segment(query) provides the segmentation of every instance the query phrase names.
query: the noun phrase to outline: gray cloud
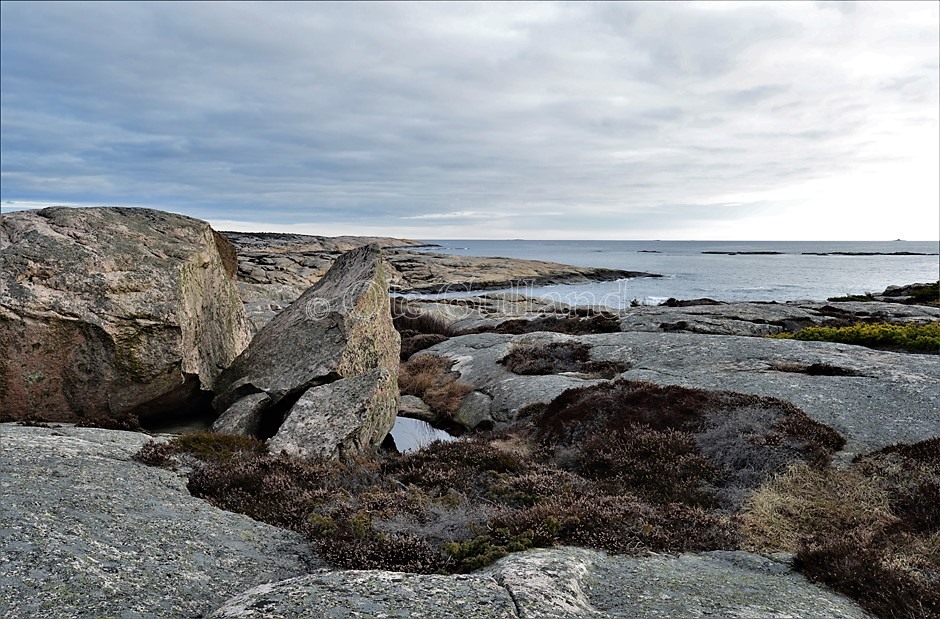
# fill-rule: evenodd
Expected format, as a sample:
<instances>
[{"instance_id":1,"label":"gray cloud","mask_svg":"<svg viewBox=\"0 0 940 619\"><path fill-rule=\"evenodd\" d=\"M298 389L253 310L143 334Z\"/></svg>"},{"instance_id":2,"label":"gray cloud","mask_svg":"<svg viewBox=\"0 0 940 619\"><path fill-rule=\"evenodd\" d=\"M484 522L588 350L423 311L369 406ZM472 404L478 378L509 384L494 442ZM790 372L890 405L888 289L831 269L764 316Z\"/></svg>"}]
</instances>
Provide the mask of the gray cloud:
<instances>
[{"instance_id":1,"label":"gray cloud","mask_svg":"<svg viewBox=\"0 0 940 619\"><path fill-rule=\"evenodd\" d=\"M2 200L154 205L207 218L274 224L305 223L415 230L471 237L501 233L482 213L519 228L513 237L571 232L577 236L647 233L662 237L713 221L717 228L789 206L774 193L889 163L919 162L938 145L938 11L936 3L850 5L850 9L812 4L535 3L83 4L4 3L2 7Z\"/></svg>"}]
</instances>

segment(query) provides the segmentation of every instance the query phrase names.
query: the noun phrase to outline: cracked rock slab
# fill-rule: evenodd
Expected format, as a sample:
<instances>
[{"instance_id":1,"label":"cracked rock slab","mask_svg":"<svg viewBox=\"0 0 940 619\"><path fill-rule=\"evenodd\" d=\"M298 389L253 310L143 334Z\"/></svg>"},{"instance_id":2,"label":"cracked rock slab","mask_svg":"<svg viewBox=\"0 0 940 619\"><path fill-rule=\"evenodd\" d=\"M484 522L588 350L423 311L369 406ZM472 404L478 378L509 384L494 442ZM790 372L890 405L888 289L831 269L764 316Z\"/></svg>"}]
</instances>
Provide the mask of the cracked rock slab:
<instances>
[{"instance_id":1,"label":"cracked rock slab","mask_svg":"<svg viewBox=\"0 0 940 619\"><path fill-rule=\"evenodd\" d=\"M230 597L259 584L297 576L321 565L309 552L302 536L215 508L187 493L185 479L174 473L138 463L130 459L151 437L139 433L68 427L43 428L0 423L0 617L43 619L102 618L139 619L190 619L206 614Z\"/></svg>"},{"instance_id":2,"label":"cracked rock slab","mask_svg":"<svg viewBox=\"0 0 940 619\"><path fill-rule=\"evenodd\" d=\"M334 572L323 570L311 575L257 587L228 601L211 615L209 619L304 619L391 618L420 617L424 619L508 619L518 617L515 605L507 591L492 578L478 575L443 576L377 571L342 571Z\"/></svg>"},{"instance_id":3,"label":"cracked rock slab","mask_svg":"<svg viewBox=\"0 0 940 619\"><path fill-rule=\"evenodd\" d=\"M230 600L209 617L213 619L310 619L358 617L420 617L425 619L478 618L572 619L602 618L649 619L712 617L751 619L870 619L866 613L849 600L807 581L787 564L745 552L715 552L685 555L609 556L601 552L575 548L555 548L512 554L483 571L468 575L450 576L408 574L378 571L322 571L304 577L263 585Z\"/></svg>"}]
</instances>

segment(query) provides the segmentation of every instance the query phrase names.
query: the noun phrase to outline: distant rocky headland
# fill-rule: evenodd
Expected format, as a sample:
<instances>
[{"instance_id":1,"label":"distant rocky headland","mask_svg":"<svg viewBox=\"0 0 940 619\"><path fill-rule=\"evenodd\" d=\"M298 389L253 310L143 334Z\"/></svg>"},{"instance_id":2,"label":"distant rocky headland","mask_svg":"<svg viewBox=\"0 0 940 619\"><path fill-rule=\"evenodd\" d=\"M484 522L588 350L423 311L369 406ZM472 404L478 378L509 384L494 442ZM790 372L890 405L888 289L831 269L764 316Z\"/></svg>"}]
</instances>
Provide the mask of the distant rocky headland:
<instances>
[{"instance_id":1,"label":"distant rocky headland","mask_svg":"<svg viewBox=\"0 0 940 619\"><path fill-rule=\"evenodd\" d=\"M0 215L0 617L316 618L358 616L557 618L698 616L844 618L940 616L940 508L940 282L904 284L877 294L788 303L724 303L705 298L626 308L580 307L493 290L521 280L543 285L656 275L523 260L445 256L405 239L217 232L203 221L159 211L124 208L48 209ZM400 452L391 431L403 417L423 421L460 437ZM389 293L438 292L453 287L479 293L450 298L414 298ZM160 434L171 423L190 422L193 432Z\"/></svg>"},{"instance_id":2,"label":"distant rocky headland","mask_svg":"<svg viewBox=\"0 0 940 619\"><path fill-rule=\"evenodd\" d=\"M578 267L551 262L509 258L457 256L410 249L434 247L419 241L391 238L363 237L325 237L291 234L221 232L238 251L238 285L252 323L261 324L322 277L340 254L353 248L372 243L382 248L388 269L389 290L399 293L431 293L483 291L516 287L580 283L642 277L661 277L657 274L625 270Z\"/></svg>"}]
</instances>

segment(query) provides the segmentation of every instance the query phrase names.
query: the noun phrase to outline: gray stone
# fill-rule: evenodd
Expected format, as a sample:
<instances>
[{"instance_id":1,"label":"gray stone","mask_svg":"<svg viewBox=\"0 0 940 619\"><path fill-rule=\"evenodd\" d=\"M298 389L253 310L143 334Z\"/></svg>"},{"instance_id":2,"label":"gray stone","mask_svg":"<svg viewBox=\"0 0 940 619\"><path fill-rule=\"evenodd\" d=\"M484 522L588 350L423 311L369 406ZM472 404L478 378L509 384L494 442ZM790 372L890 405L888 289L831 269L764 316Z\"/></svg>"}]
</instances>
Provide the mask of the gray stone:
<instances>
[{"instance_id":1,"label":"gray stone","mask_svg":"<svg viewBox=\"0 0 940 619\"><path fill-rule=\"evenodd\" d=\"M0 424L0 616L9 618L58 619L86 617L189 619L206 614L234 595L262 583L298 576L323 565L310 554L302 536L215 508L189 494L183 476L132 461L131 456L151 438L144 434L87 428L59 427L47 428Z\"/></svg>"},{"instance_id":2,"label":"gray stone","mask_svg":"<svg viewBox=\"0 0 940 619\"><path fill-rule=\"evenodd\" d=\"M400 395L399 415L428 422L436 420L436 414L431 411L429 406L419 397L411 395Z\"/></svg>"},{"instance_id":3,"label":"gray stone","mask_svg":"<svg viewBox=\"0 0 940 619\"><path fill-rule=\"evenodd\" d=\"M394 424L398 409L398 390L396 378L386 368L376 368L364 374L308 389L294 405L274 437L269 440L269 450L304 457L337 458L347 454L361 453L379 446Z\"/></svg>"},{"instance_id":4,"label":"gray stone","mask_svg":"<svg viewBox=\"0 0 940 619\"><path fill-rule=\"evenodd\" d=\"M424 575L377 571L321 571L312 575L260 586L234 598L210 615L210 619L291 619L404 618L409 617L427 619L514 619L518 617L515 606L507 591L492 579L473 575L455 576Z\"/></svg>"},{"instance_id":5,"label":"gray stone","mask_svg":"<svg viewBox=\"0 0 940 619\"><path fill-rule=\"evenodd\" d=\"M454 422L464 427L472 430L487 422L492 423L492 397L479 391L475 391L465 396L458 410L454 416Z\"/></svg>"},{"instance_id":6,"label":"gray stone","mask_svg":"<svg viewBox=\"0 0 940 619\"><path fill-rule=\"evenodd\" d=\"M643 306L624 309L621 313L620 321L621 331L685 332L718 335L763 336L803 327L823 324L834 319L854 321L871 320L896 323L923 322L940 319L940 308L892 303L868 302L851 302L833 303L802 301L785 303L736 303L679 307L655 306Z\"/></svg>"},{"instance_id":7,"label":"gray stone","mask_svg":"<svg viewBox=\"0 0 940 619\"><path fill-rule=\"evenodd\" d=\"M344 377L356 376L379 366L397 373L400 339L391 322L386 273L380 249L373 245L350 251L337 260L326 275L257 333L248 347L217 380L214 406L221 412L244 395L261 392L268 394L273 406L289 395L296 397L311 387Z\"/></svg>"},{"instance_id":8,"label":"gray stone","mask_svg":"<svg viewBox=\"0 0 940 619\"><path fill-rule=\"evenodd\" d=\"M247 348L218 379L214 406L225 418L230 407L247 395L262 393L268 398L252 404L256 415L282 415L285 409L294 408L271 444L292 453L323 454L368 448L380 442L392 427L398 406L397 376L399 361L400 339L392 324L385 265L379 247L371 244L351 251L338 258L324 277L260 330ZM334 382L354 377L355 381L333 386ZM321 422L334 425L316 427Z\"/></svg>"},{"instance_id":9,"label":"gray stone","mask_svg":"<svg viewBox=\"0 0 940 619\"><path fill-rule=\"evenodd\" d=\"M0 408L14 417L31 413L50 420L76 420L83 417L120 418L130 415L155 415L183 408L201 391L214 389L216 376L248 345L249 327L234 283L235 249L204 222L175 214L137 208L55 208L2 214L0 224Z\"/></svg>"},{"instance_id":10,"label":"gray stone","mask_svg":"<svg viewBox=\"0 0 940 619\"><path fill-rule=\"evenodd\" d=\"M495 421L510 421L524 402L550 401L568 387L599 383L567 376L514 376L498 363L515 342L552 342L576 340L590 346L593 361L617 361L631 367L620 376L634 380L647 380L659 384L733 391L775 397L794 403L813 418L836 429L847 438L846 454L872 451L897 442L914 443L940 434L940 356L879 351L854 345L764 338L676 333L633 332L572 336L550 333L536 333L517 336L486 334L459 336L419 353L443 355L457 360L453 369L460 374L459 380L492 397L491 416Z\"/></svg>"},{"instance_id":11,"label":"gray stone","mask_svg":"<svg viewBox=\"0 0 940 619\"><path fill-rule=\"evenodd\" d=\"M686 555L610 556L600 552L573 548L560 548L516 553L479 572L461 576L416 575L375 571L324 571L278 583L265 584L232 599L209 617L213 619L308 619L356 617L421 617L427 619L476 618L579 619L589 618L658 619L670 617L722 617L746 619L870 619L855 603L809 582L786 565L745 552L718 552Z\"/></svg>"},{"instance_id":12,"label":"gray stone","mask_svg":"<svg viewBox=\"0 0 940 619\"><path fill-rule=\"evenodd\" d=\"M244 397L237 401L215 420L211 428L215 432L249 436L258 436L264 412L271 404L270 398L264 393L256 393Z\"/></svg>"},{"instance_id":13,"label":"gray stone","mask_svg":"<svg viewBox=\"0 0 940 619\"><path fill-rule=\"evenodd\" d=\"M411 358L427 355L443 356L455 360L452 370L459 375L458 381L472 386L477 393L468 395L456 420L470 429L484 421L494 423L512 421L521 408L536 403L548 403L567 389L604 382L572 375L517 375L506 369L499 361L508 354L513 342L540 341L565 341L571 337L552 333L541 333L516 336L484 333L456 337L418 353Z\"/></svg>"}]
</instances>

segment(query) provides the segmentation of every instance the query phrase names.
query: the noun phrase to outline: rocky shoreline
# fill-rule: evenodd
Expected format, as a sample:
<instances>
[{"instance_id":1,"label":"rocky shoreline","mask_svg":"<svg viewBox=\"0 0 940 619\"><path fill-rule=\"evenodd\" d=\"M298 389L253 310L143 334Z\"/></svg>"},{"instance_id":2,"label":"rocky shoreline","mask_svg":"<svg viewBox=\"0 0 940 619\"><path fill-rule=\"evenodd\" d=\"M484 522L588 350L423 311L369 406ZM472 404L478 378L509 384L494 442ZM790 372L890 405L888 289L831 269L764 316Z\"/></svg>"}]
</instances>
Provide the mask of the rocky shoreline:
<instances>
[{"instance_id":1,"label":"rocky shoreline","mask_svg":"<svg viewBox=\"0 0 940 619\"><path fill-rule=\"evenodd\" d=\"M503 287L508 281L565 282L652 274L577 268L536 261L455 257L412 251L419 243L399 239L232 233L218 234L202 221L143 209L53 209L0 216L0 422L0 615L7 617L481 617L867 617L940 613L940 559L928 550L940 521L933 498L940 476L940 356L838 342L779 339L808 329L887 326L928 333L940 324L931 284L893 288L871 298L791 303L719 303L705 299L618 310L571 307L508 293L486 293L462 299L389 299L389 291L438 291L444 286ZM460 429L466 438L407 455L387 451L396 413ZM215 433L176 437L142 433L136 423L213 412ZM854 555L839 555L847 538Z\"/></svg>"}]
</instances>

